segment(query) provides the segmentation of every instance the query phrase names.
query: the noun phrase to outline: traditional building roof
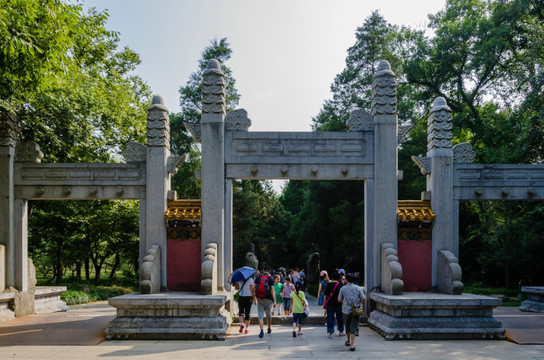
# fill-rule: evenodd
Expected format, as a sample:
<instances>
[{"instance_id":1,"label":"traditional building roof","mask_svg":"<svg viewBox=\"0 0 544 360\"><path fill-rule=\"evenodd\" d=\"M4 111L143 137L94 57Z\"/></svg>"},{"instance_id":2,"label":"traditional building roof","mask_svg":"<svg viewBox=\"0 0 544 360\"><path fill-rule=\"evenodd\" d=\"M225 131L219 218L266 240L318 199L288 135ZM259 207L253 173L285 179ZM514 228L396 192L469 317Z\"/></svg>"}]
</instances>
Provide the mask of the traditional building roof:
<instances>
[{"instance_id":1,"label":"traditional building roof","mask_svg":"<svg viewBox=\"0 0 544 360\"><path fill-rule=\"evenodd\" d=\"M201 200L168 200L168 207L165 213L165 219L168 221L173 220L196 221L200 221L201 217Z\"/></svg>"},{"instance_id":2,"label":"traditional building roof","mask_svg":"<svg viewBox=\"0 0 544 360\"><path fill-rule=\"evenodd\" d=\"M424 222L433 222L436 217L430 206L430 201L426 200L402 200L398 202L397 214L399 222L415 222L419 221Z\"/></svg>"}]
</instances>

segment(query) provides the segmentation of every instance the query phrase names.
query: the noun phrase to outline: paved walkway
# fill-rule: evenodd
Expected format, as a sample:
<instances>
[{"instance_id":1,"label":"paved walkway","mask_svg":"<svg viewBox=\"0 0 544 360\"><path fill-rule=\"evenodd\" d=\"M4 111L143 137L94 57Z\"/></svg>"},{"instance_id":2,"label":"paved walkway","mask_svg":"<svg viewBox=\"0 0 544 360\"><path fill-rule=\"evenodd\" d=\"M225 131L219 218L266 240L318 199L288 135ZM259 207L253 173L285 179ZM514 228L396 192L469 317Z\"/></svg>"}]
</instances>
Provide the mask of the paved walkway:
<instances>
[{"instance_id":1,"label":"paved walkway","mask_svg":"<svg viewBox=\"0 0 544 360\"><path fill-rule=\"evenodd\" d=\"M226 341L106 341L96 345L79 346L69 345L55 346L31 345L10 345L0 346L0 359L94 359L98 358L123 359L130 357L137 359L234 359L287 359L307 359L311 358L330 359L348 358L373 359L544 359L544 345L520 345L507 341L387 341L367 327L361 327L359 336L356 341L357 350L351 353L344 344L346 338L337 336L328 339L325 325L308 325L303 328L304 335L293 339L290 325L272 325L272 334L258 339L258 326L250 325L250 335L240 335L236 326L230 328ZM113 318L115 310L103 304L72 307L67 313L84 321L94 317L101 318L108 314ZM36 330L44 333L40 335L43 342L49 336L50 341L58 344L56 336L77 337L85 335L72 329L81 330L82 326L67 321L64 335L61 331ZM516 311L508 310L502 320L516 317ZM529 313L522 313L526 316L533 318ZM8 325L14 322L4 323Z\"/></svg>"}]
</instances>

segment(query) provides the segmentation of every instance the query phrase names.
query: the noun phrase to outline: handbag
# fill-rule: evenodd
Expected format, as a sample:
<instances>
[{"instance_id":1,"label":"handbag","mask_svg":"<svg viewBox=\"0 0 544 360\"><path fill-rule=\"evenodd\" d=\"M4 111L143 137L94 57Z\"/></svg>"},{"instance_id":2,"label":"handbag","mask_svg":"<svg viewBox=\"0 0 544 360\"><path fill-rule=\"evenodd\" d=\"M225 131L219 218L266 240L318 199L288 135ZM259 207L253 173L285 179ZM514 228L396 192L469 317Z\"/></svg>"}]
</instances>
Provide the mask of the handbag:
<instances>
[{"instance_id":1,"label":"handbag","mask_svg":"<svg viewBox=\"0 0 544 360\"><path fill-rule=\"evenodd\" d=\"M327 298L323 305L323 309L327 309L327 305L330 299L334 293L339 283L338 280L337 282L331 293Z\"/></svg>"},{"instance_id":2,"label":"handbag","mask_svg":"<svg viewBox=\"0 0 544 360\"><path fill-rule=\"evenodd\" d=\"M234 293L233 298L234 301L237 302L239 301L240 292L244 286L248 279L246 279L242 285L239 290Z\"/></svg>"},{"instance_id":3,"label":"handbag","mask_svg":"<svg viewBox=\"0 0 544 360\"><path fill-rule=\"evenodd\" d=\"M364 309L361 303L354 303L356 304L351 304L351 312L352 316L360 316L364 314Z\"/></svg>"},{"instance_id":4,"label":"handbag","mask_svg":"<svg viewBox=\"0 0 544 360\"><path fill-rule=\"evenodd\" d=\"M295 295L300 299L303 304L304 308L303 314L303 318L305 318L309 316L309 305L306 299L302 300L299 295L295 292Z\"/></svg>"},{"instance_id":5,"label":"handbag","mask_svg":"<svg viewBox=\"0 0 544 360\"><path fill-rule=\"evenodd\" d=\"M305 318L309 316L309 305L306 299L304 299L304 307L303 318Z\"/></svg>"}]
</instances>

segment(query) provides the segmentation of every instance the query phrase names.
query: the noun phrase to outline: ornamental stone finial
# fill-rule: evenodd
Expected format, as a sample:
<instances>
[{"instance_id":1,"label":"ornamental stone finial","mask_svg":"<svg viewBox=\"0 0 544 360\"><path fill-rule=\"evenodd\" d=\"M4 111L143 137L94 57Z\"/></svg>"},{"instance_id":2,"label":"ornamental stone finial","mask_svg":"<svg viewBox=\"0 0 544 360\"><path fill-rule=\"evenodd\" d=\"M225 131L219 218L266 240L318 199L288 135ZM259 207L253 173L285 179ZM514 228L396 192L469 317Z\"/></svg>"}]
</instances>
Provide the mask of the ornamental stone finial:
<instances>
[{"instance_id":1,"label":"ornamental stone finial","mask_svg":"<svg viewBox=\"0 0 544 360\"><path fill-rule=\"evenodd\" d=\"M391 67L388 61L382 60L378 65L377 70L373 76L372 83L372 98L371 111L372 115L381 114L396 114L397 109L396 86L395 74L391 71Z\"/></svg>"},{"instance_id":2,"label":"ornamental stone finial","mask_svg":"<svg viewBox=\"0 0 544 360\"><path fill-rule=\"evenodd\" d=\"M170 134L168 110L164 104L163 98L156 94L153 98L152 103L148 110L147 121L147 146L152 147L161 147L170 148Z\"/></svg>"},{"instance_id":3,"label":"ornamental stone finial","mask_svg":"<svg viewBox=\"0 0 544 360\"><path fill-rule=\"evenodd\" d=\"M225 99L226 94L225 91L225 77L220 65L219 61L215 59L211 59L208 63L207 69L203 72L202 93L202 111L205 115L206 113L219 114L225 114L225 106L226 108Z\"/></svg>"},{"instance_id":4,"label":"ornamental stone finial","mask_svg":"<svg viewBox=\"0 0 544 360\"><path fill-rule=\"evenodd\" d=\"M18 122L18 118L13 109L8 110L0 107L0 146L4 146L15 147L19 140L20 134L20 127Z\"/></svg>"},{"instance_id":5,"label":"ornamental stone finial","mask_svg":"<svg viewBox=\"0 0 544 360\"><path fill-rule=\"evenodd\" d=\"M434 101L428 120L428 139L427 150L437 149L452 148L452 119L451 110L447 104L446 100L442 97L438 97Z\"/></svg>"}]
</instances>

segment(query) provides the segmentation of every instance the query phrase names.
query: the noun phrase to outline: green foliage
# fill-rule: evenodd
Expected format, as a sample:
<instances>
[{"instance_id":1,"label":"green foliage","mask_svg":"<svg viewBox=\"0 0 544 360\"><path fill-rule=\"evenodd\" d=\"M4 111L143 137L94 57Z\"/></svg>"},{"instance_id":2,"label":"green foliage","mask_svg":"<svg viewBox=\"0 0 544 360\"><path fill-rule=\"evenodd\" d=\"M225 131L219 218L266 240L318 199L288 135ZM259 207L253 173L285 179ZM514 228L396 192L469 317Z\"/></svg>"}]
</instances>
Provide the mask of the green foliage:
<instances>
[{"instance_id":1,"label":"green foliage","mask_svg":"<svg viewBox=\"0 0 544 360\"><path fill-rule=\"evenodd\" d=\"M65 302L68 305L83 304L88 303L90 302L90 298L88 294L82 291L74 290L68 290L61 294L61 300Z\"/></svg>"}]
</instances>

